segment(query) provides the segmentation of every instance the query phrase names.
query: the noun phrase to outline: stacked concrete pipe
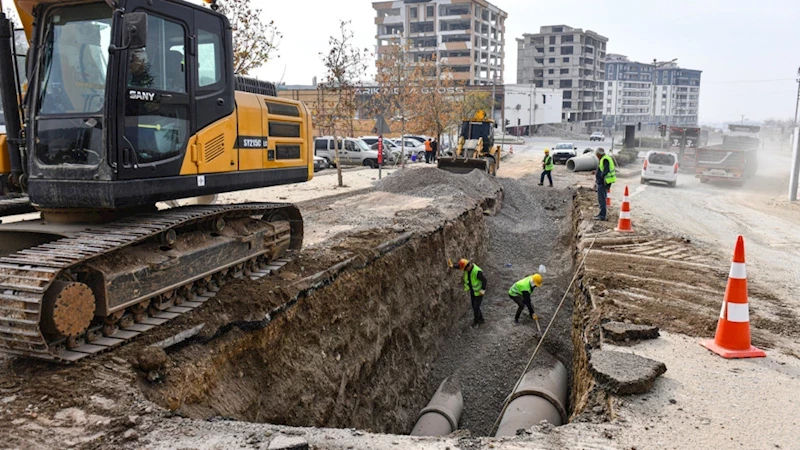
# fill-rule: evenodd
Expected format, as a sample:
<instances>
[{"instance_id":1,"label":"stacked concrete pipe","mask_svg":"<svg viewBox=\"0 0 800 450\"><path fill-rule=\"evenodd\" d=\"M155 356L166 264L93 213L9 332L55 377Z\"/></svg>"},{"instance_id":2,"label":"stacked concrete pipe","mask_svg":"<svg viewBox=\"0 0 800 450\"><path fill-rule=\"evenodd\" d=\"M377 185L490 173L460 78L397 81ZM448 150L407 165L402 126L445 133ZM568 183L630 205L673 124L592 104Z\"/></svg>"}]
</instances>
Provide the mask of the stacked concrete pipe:
<instances>
[{"instance_id":1,"label":"stacked concrete pipe","mask_svg":"<svg viewBox=\"0 0 800 450\"><path fill-rule=\"evenodd\" d=\"M419 417L411 433L412 436L446 436L458 429L458 425L463 409L463 397L461 391L460 381L457 375L445 378L429 403L425 408L421 410Z\"/></svg>"},{"instance_id":2,"label":"stacked concrete pipe","mask_svg":"<svg viewBox=\"0 0 800 450\"><path fill-rule=\"evenodd\" d=\"M513 394L500 422L495 437L515 436L518 429L528 429L544 420L555 426L560 426L568 421L566 408L568 391L568 377L566 368L561 362L549 355L545 355L541 358L537 355L536 366L525 374L521 382Z\"/></svg>"},{"instance_id":3,"label":"stacked concrete pipe","mask_svg":"<svg viewBox=\"0 0 800 450\"><path fill-rule=\"evenodd\" d=\"M573 157L568 160L566 164L567 169L572 172L589 171L598 169L599 160L593 152L591 153L587 153L580 156Z\"/></svg>"}]
</instances>

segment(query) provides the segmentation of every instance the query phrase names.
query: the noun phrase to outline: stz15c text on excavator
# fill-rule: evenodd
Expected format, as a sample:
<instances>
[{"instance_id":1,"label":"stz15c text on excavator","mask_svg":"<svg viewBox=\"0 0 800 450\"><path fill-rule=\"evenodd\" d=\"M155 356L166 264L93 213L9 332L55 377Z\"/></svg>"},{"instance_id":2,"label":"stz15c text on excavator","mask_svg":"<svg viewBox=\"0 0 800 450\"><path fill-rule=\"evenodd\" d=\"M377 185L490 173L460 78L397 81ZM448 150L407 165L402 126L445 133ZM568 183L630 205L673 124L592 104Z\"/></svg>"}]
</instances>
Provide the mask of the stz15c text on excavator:
<instances>
[{"instance_id":1,"label":"stz15c text on excavator","mask_svg":"<svg viewBox=\"0 0 800 450\"><path fill-rule=\"evenodd\" d=\"M496 126L495 122L487 117L485 111L479 109L472 119L464 119L460 130L458 144L453 155L441 157L438 161L438 168L454 173L466 174L476 169L487 172L492 175L496 175L500 162L500 149L494 146L494 133Z\"/></svg>"},{"instance_id":2,"label":"stz15c text on excavator","mask_svg":"<svg viewBox=\"0 0 800 450\"><path fill-rule=\"evenodd\" d=\"M303 221L297 207L273 203L192 206L158 211L156 202L307 181L313 177L312 128L307 107L299 102L278 98L274 84L234 76L231 24L217 11L180 0L15 0L30 46L25 70L28 81L24 96L14 93L13 53L7 32L0 42L0 82L9 147L9 168L14 182L41 214L41 219L0 224L0 351L62 362L72 362L120 345L139 334L200 306L231 278L263 276L278 268L303 242Z\"/></svg>"}]
</instances>

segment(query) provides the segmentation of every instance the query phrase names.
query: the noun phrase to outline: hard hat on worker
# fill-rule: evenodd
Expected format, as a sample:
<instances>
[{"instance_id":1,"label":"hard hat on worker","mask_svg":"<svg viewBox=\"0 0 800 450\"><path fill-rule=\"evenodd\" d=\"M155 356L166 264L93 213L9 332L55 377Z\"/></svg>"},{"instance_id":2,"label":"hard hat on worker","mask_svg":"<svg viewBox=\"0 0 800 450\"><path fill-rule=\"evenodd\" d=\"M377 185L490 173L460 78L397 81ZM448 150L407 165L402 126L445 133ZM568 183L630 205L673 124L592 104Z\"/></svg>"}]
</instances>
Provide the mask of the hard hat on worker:
<instances>
[{"instance_id":1,"label":"hard hat on worker","mask_svg":"<svg viewBox=\"0 0 800 450\"><path fill-rule=\"evenodd\" d=\"M531 279L533 283L536 287L541 287L543 280L542 276L539 274L537 273L533 275L532 274Z\"/></svg>"},{"instance_id":2,"label":"hard hat on worker","mask_svg":"<svg viewBox=\"0 0 800 450\"><path fill-rule=\"evenodd\" d=\"M464 271L469 264L470 264L469 260L465 259L460 259L458 265L460 270Z\"/></svg>"},{"instance_id":3,"label":"hard hat on worker","mask_svg":"<svg viewBox=\"0 0 800 450\"><path fill-rule=\"evenodd\" d=\"M549 154L550 152L550 150L546 148L544 151L545 154Z\"/></svg>"}]
</instances>

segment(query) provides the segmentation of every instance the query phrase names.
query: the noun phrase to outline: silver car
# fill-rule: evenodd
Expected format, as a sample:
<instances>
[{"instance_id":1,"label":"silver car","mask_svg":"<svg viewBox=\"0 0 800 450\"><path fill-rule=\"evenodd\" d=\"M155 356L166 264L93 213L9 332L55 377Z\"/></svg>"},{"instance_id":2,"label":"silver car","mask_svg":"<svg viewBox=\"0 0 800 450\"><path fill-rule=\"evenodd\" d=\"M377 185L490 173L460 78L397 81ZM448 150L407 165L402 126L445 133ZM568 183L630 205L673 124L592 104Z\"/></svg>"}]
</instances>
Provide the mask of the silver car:
<instances>
[{"instance_id":1,"label":"silver car","mask_svg":"<svg viewBox=\"0 0 800 450\"><path fill-rule=\"evenodd\" d=\"M339 160L342 165L348 165L367 166L373 168L378 168L378 151L372 149L362 139L348 138L338 138ZM332 136L324 136L315 139L315 156L319 156L326 159L331 166L335 167L336 161L334 140ZM384 159L388 159L388 152L384 149Z\"/></svg>"}]
</instances>

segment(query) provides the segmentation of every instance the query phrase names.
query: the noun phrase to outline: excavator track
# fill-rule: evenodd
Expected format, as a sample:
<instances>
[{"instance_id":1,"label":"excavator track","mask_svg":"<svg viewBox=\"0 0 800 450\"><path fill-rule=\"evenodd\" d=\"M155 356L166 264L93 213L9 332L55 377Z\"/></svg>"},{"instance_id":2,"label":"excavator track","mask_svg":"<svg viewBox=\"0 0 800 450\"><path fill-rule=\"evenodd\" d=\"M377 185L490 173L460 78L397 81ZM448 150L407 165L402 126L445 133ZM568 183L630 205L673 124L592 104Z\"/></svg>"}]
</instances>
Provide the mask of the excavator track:
<instances>
[{"instance_id":1,"label":"excavator track","mask_svg":"<svg viewBox=\"0 0 800 450\"><path fill-rule=\"evenodd\" d=\"M0 196L0 217L36 212L36 210L30 202L29 198L25 195L19 194L7 194L9 195Z\"/></svg>"},{"instance_id":2,"label":"excavator track","mask_svg":"<svg viewBox=\"0 0 800 450\"><path fill-rule=\"evenodd\" d=\"M256 279L267 275L291 261L283 257L302 245L302 219L296 207L285 204L258 203L237 205L193 206L140 215L93 227L69 237L22 250L0 258L0 351L23 356L66 363L74 362L117 347L145 332L199 307L216 293L223 284L233 279L247 277Z\"/></svg>"}]
</instances>

